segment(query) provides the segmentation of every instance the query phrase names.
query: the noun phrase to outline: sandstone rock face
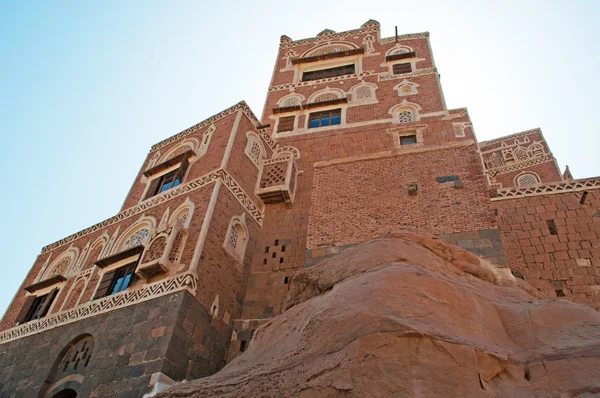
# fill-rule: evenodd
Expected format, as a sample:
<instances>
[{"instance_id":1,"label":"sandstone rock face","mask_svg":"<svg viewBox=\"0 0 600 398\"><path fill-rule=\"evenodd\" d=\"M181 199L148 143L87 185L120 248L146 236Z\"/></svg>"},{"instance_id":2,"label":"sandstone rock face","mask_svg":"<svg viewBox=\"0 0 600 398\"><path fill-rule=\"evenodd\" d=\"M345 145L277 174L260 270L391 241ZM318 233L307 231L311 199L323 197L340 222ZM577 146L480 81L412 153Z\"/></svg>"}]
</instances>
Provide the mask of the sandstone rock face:
<instances>
[{"instance_id":1,"label":"sandstone rock face","mask_svg":"<svg viewBox=\"0 0 600 398\"><path fill-rule=\"evenodd\" d=\"M501 269L485 264L472 254L433 237L407 232L393 232L380 239L351 248L310 268L300 270L292 279L285 312L259 329L246 352L213 376L177 385L162 393L161 397L484 397L584 397L600 395L600 314L589 307L562 300L544 300L535 289Z\"/></svg>"}]
</instances>

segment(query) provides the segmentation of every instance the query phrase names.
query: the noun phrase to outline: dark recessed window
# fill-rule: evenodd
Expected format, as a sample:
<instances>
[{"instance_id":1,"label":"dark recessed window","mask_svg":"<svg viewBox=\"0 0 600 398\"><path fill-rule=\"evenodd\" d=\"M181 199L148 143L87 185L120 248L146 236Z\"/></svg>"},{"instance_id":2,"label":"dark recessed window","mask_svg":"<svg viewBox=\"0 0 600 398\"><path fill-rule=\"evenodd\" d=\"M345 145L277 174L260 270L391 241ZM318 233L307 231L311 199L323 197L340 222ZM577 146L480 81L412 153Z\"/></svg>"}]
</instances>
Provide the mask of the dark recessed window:
<instances>
[{"instance_id":1,"label":"dark recessed window","mask_svg":"<svg viewBox=\"0 0 600 398\"><path fill-rule=\"evenodd\" d=\"M160 180L157 187L155 194L163 192L177 186L181 184L181 181L178 175L178 169L168 173L160 177Z\"/></svg>"},{"instance_id":2,"label":"dark recessed window","mask_svg":"<svg viewBox=\"0 0 600 398\"><path fill-rule=\"evenodd\" d=\"M189 164L188 158L184 158L181 162L178 169L174 170L163 175L154 177L151 181L145 196L144 200L173 188L181 184L182 183Z\"/></svg>"},{"instance_id":3,"label":"dark recessed window","mask_svg":"<svg viewBox=\"0 0 600 398\"><path fill-rule=\"evenodd\" d=\"M401 63L397 64L394 64L392 68L393 68L393 73L394 75L408 73L412 72L411 64L409 63Z\"/></svg>"},{"instance_id":4,"label":"dark recessed window","mask_svg":"<svg viewBox=\"0 0 600 398\"><path fill-rule=\"evenodd\" d=\"M302 77L302 81L308 81L320 79L345 75L354 74L355 72L355 64L351 64L333 68L304 72Z\"/></svg>"},{"instance_id":5,"label":"dark recessed window","mask_svg":"<svg viewBox=\"0 0 600 398\"><path fill-rule=\"evenodd\" d=\"M416 135L410 135L406 136L401 136L400 139L400 144L404 146L405 145L409 145L416 144L417 142Z\"/></svg>"},{"instance_id":6,"label":"dark recessed window","mask_svg":"<svg viewBox=\"0 0 600 398\"><path fill-rule=\"evenodd\" d=\"M46 316L52 303L56 296L58 289L54 289L53 291L45 295L35 297L31 303L29 307L27 312L24 317L20 322L27 322L39 319Z\"/></svg>"},{"instance_id":7,"label":"dark recessed window","mask_svg":"<svg viewBox=\"0 0 600 398\"><path fill-rule=\"evenodd\" d=\"M295 116L289 116L285 117L280 117L278 125L277 132L282 132L293 131L294 127Z\"/></svg>"},{"instance_id":8,"label":"dark recessed window","mask_svg":"<svg viewBox=\"0 0 600 398\"><path fill-rule=\"evenodd\" d=\"M125 290L130 286L134 273L137 263L124 267L117 270L113 278L111 287L108 290L108 295L116 294Z\"/></svg>"},{"instance_id":9,"label":"dark recessed window","mask_svg":"<svg viewBox=\"0 0 600 398\"><path fill-rule=\"evenodd\" d=\"M327 126L334 125L339 125L341 122L341 109L335 109L319 112L311 113L309 117L309 128L314 128Z\"/></svg>"},{"instance_id":10,"label":"dark recessed window","mask_svg":"<svg viewBox=\"0 0 600 398\"><path fill-rule=\"evenodd\" d=\"M558 235L558 230L554 220L547 220L547 224L549 231L551 235Z\"/></svg>"}]
</instances>

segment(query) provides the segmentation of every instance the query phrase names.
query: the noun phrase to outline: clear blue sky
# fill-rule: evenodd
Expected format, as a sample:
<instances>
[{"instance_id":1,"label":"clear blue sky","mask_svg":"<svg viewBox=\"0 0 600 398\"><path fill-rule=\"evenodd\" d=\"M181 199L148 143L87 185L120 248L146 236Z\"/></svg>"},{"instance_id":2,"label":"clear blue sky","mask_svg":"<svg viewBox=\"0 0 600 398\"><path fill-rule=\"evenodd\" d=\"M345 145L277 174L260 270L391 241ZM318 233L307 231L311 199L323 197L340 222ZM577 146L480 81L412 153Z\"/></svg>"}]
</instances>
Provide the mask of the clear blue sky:
<instances>
[{"instance_id":1,"label":"clear blue sky","mask_svg":"<svg viewBox=\"0 0 600 398\"><path fill-rule=\"evenodd\" d=\"M600 63L600 1L385 1L219 2L197 1L32 1L0 2L0 128L3 154L0 165L5 180L0 205L4 211L0 240L2 254L0 286L0 314L4 311L43 246L116 214L150 146L244 99L260 117L281 34L297 39L314 36L325 28L340 31L357 28L370 18L381 22L383 36L392 36L397 24L400 33L429 32L448 107L468 107L478 139L484 140L540 126L562 168L568 164L576 178L600 175L600 133L594 120L597 111Z\"/></svg>"}]
</instances>

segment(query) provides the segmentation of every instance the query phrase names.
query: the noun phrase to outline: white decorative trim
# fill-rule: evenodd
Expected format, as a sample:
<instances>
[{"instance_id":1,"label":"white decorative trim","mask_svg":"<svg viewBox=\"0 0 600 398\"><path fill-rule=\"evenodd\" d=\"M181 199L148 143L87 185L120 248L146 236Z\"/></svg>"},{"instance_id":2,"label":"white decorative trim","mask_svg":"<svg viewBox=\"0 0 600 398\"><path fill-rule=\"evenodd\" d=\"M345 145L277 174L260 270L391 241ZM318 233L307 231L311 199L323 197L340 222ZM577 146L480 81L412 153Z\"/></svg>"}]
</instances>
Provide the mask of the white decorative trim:
<instances>
[{"instance_id":1,"label":"white decorative trim","mask_svg":"<svg viewBox=\"0 0 600 398\"><path fill-rule=\"evenodd\" d=\"M245 220L245 212L240 216L234 216L232 217L228 226L224 242L223 243L223 247L229 255L231 255L241 266L243 263L245 254L249 238L249 232ZM231 246L233 242L235 246ZM239 269L241 272L241 267Z\"/></svg>"},{"instance_id":2,"label":"white decorative trim","mask_svg":"<svg viewBox=\"0 0 600 398\"><path fill-rule=\"evenodd\" d=\"M287 90L298 87L312 86L335 81L339 81L351 79L359 79L366 76L370 76L375 75L375 71L363 71L363 72L356 74L345 75L327 78L317 80L305 81L300 81L293 83L288 83L276 86L272 86L267 90L270 92L276 91Z\"/></svg>"},{"instance_id":3,"label":"white decorative trim","mask_svg":"<svg viewBox=\"0 0 600 398\"><path fill-rule=\"evenodd\" d=\"M525 197L573 192L577 192L592 189L600 189L600 177L594 177L596 178L591 178L551 183L547 183L524 187L514 187L498 189L495 197L491 198L492 201Z\"/></svg>"},{"instance_id":4,"label":"white decorative trim","mask_svg":"<svg viewBox=\"0 0 600 398\"><path fill-rule=\"evenodd\" d=\"M277 102L277 106L280 107L298 106L302 104L306 99L305 96L298 93L292 92L280 98Z\"/></svg>"},{"instance_id":5,"label":"white decorative trim","mask_svg":"<svg viewBox=\"0 0 600 398\"><path fill-rule=\"evenodd\" d=\"M345 98L346 94L344 90L339 89L335 88L331 88L327 85L326 87L322 89L317 91L309 96L308 101L308 103L312 103L319 102L321 101L316 101L320 96L330 94L336 98L326 99L325 100L332 100L336 99Z\"/></svg>"},{"instance_id":6,"label":"white decorative trim","mask_svg":"<svg viewBox=\"0 0 600 398\"><path fill-rule=\"evenodd\" d=\"M362 81L355 85L350 88L349 91L351 95L351 100L349 106L372 104L379 102L376 95L377 85L373 83ZM363 91L363 93L367 93L367 89L369 93L370 93L368 97L364 97L364 95L358 91Z\"/></svg>"},{"instance_id":7,"label":"white decorative trim","mask_svg":"<svg viewBox=\"0 0 600 398\"><path fill-rule=\"evenodd\" d=\"M281 37L279 49L284 49L312 44L324 43L336 40L342 40L357 35L368 33L376 33L379 37L380 25L377 21L370 20L363 24L359 29L336 33L327 29L319 34L322 36L298 40L295 41L285 35ZM403 40L405 36L415 36L413 35L402 35Z\"/></svg>"},{"instance_id":8,"label":"white decorative trim","mask_svg":"<svg viewBox=\"0 0 600 398\"><path fill-rule=\"evenodd\" d=\"M60 255L51 263L46 265L41 271L36 279L36 283L37 282L50 278L54 274L59 274L65 277L69 277L74 265L78 259L80 253L79 248L71 246ZM61 273L56 273L55 268L62 262L67 259L68 261L67 265Z\"/></svg>"},{"instance_id":9,"label":"white decorative trim","mask_svg":"<svg viewBox=\"0 0 600 398\"><path fill-rule=\"evenodd\" d=\"M401 43L396 43L393 47L388 50L385 54L386 57L392 55L407 53L415 51L411 47L404 45L399 44Z\"/></svg>"},{"instance_id":10,"label":"white decorative trim","mask_svg":"<svg viewBox=\"0 0 600 398\"><path fill-rule=\"evenodd\" d=\"M413 95L418 93L417 87L419 87L419 84L404 79L404 80L392 88L397 91L399 97Z\"/></svg>"},{"instance_id":11,"label":"white decorative trim","mask_svg":"<svg viewBox=\"0 0 600 398\"><path fill-rule=\"evenodd\" d=\"M110 218L78 232L46 246L42 248L42 253L49 251L104 228L117 223L176 197L192 192L218 180L222 180L230 191L242 205L253 219L261 226L264 216L261 210L235 180L224 170L219 169L208 173L186 184L180 185L163 193L157 195L132 207L125 210Z\"/></svg>"},{"instance_id":12,"label":"white decorative trim","mask_svg":"<svg viewBox=\"0 0 600 398\"><path fill-rule=\"evenodd\" d=\"M160 161L156 162L156 164L160 164L172 158L174 153L179 152L178 154L181 154L187 151L192 151L196 152L197 148L199 147L199 143L197 139L193 138L189 138L178 144L169 150L165 155L160 158ZM214 130L214 125L210 127ZM198 155L201 156L203 155Z\"/></svg>"},{"instance_id":13,"label":"white decorative trim","mask_svg":"<svg viewBox=\"0 0 600 398\"><path fill-rule=\"evenodd\" d=\"M452 124L455 136L455 137L460 138L461 138L466 136L465 131L466 128L471 127L472 129L472 123L470 122L453 122Z\"/></svg>"},{"instance_id":14,"label":"white decorative trim","mask_svg":"<svg viewBox=\"0 0 600 398\"><path fill-rule=\"evenodd\" d=\"M524 171L515 176L513 180L514 186L524 187L528 187L534 185L540 184L541 180L538 174L534 172L527 170L529 171ZM535 181L535 183L531 184L523 184L522 181L528 177L533 177Z\"/></svg>"},{"instance_id":15,"label":"white decorative trim","mask_svg":"<svg viewBox=\"0 0 600 398\"><path fill-rule=\"evenodd\" d=\"M190 273L185 273L150 284L145 285L139 289L131 291L129 290L85 303L74 308L49 315L41 319L29 322L4 331L0 332L0 344L49 330L81 320L157 298L169 294L180 291L187 291L194 296L196 296L197 276Z\"/></svg>"},{"instance_id":16,"label":"white decorative trim","mask_svg":"<svg viewBox=\"0 0 600 398\"><path fill-rule=\"evenodd\" d=\"M265 150L262 144L260 137L258 134L252 131L246 132L247 142L245 149L245 153L252 163L258 168L260 168L260 164L265 157Z\"/></svg>"},{"instance_id":17,"label":"white decorative trim","mask_svg":"<svg viewBox=\"0 0 600 398\"><path fill-rule=\"evenodd\" d=\"M516 162L512 164L489 168L484 171L484 174L492 175L494 176L507 173L518 170L535 165L553 161L554 159L553 154L549 154L539 157L530 159L522 162ZM498 155L496 153L491 155Z\"/></svg>"},{"instance_id":18,"label":"white decorative trim","mask_svg":"<svg viewBox=\"0 0 600 398\"><path fill-rule=\"evenodd\" d=\"M329 41L324 44L320 44L309 49L302 54L300 58L305 58L310 57L317 55L322 55L335 53L343 51L347 51L352 50L359 48L355 43L344 41Z\"/></svg>"},{"instance_id":19,"label":"white decorative trim","mask_svg":"<svg viewBox=\"0 0 600 398\"><path fill-rule=\"evenodd\" d=\"M400 103L393 106L388 110L388 114L392 115L392 123L397 124L416 121L420 120L419 112L421 109L420 105L416 103L410 102L405 99L403 99ZM405 121L401 121L401 117L406 113L406 117L412 119ZM410 112L410 115L405 112Z\"/></svg>"},{"instance_id":20,"label":"white decorative trim","mask_svg":"<svg viewBox=\"0 0 600 398\"><path fill-rule=\"evenodd\" d=\"M401 79L405 79L410 77L421 76L431 74L436 74L438 70L434 67L430 68L418 69L412 72L408 73L400 74L396 75L389 73L378 73L378 81L384 81Z\"/></svg>"},{"instance_id":21,"label":"white decorative trim","mask_svg":"<svg viewBox=\"0 0 600 398\"><path fill-rule=\"evenodd\" d=\"M183 131L152 146L150 152L153 152L182 138L216 122L240 110L256 125L260 123L244 100L237 104L216 114L201 122Z\"/></svg>"},{"instance_id":22,"label":"white decorative trim","mask_svg":"<svg viewBox=\"0 0 600 398\"><path fill-rule=\"evenodd\" d=\"M505 136L495 139L480 142L479 145L481 147L496 143L500 143L509 139L514 139L529 135L536 134L536 133L541 134L541 130L540 128L536 128L534 129L528 130Z\"/></svg>"},{"instance_id":23,"label":"white decorative trim","mask_svg":"<svg viewBox=\"0 0 600 398\"><path fill-rule=\"evenodd\" d=\"M152 238L155 234L157 224L155 217L142 215L139 219L126 229L117 241L113 249L111 254L117 253L121 251L139 245L134 243L133 246L125 247L124 246L131 237L140 231L145 230L149 232L142 238L141 245L147 244Z\"/></svg>"},{"instance_id":24,"label":"white decorative trim","mask_svg":"<svg viewBox=\"0 0 600 398\"><path fill-rule=\"evenodd\" d=\"M401 41L402 40L409 40L422 39L429 38L429 32L421 32L423 33L406 34L397 36L397 40ZM396 40L396 36L391 36L393 37L389 37L380 39L381 44L394 43Z\"/></svg>"}]
</instances>

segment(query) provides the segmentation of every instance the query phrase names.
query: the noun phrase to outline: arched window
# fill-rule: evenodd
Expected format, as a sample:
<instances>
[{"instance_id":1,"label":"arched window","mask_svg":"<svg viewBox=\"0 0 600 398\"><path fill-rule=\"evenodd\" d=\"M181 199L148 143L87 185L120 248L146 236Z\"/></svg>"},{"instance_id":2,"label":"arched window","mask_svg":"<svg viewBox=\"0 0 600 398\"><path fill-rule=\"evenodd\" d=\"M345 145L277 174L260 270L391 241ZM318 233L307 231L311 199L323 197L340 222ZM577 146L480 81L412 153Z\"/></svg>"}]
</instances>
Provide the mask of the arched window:
<instances>
[{"instance_id":1,"label":"arched window","mask_svg":"<svg viewBox=\"0 0 600 398\"><path fill-rule=\"evenodd\" d=\"M377 86L372 83L363 82L357 84L350 89L351 97L351 104L366 104L377 103L376 93Z\"/></svg>"},{"instance_id":2,"label":"arched window","mask_svg":"<svg viewBox=\"0 0 600 398\"><path fill-rule=\"evenodd\" d=\"M305 98L302 95L294 93L291 93L281 98L278 102L278 106L281 107L288 107L297 106L301 105L301 104Z\"/></svg>"},{"instance_id":3,"label":"arched window","mask_svg":"<svg viewBox=\"0 0 600 398\"><path fill-rule=\"evenodd\" d=\"M532 156L535 157L543 156L545 153L544 147L539 143L533 143L528 149Z\"/></svg>"},{"instance_id":4,"label":"arched window","mask_svg":"<svg viewBox=\"0 0 600 398\"><path fill-rule=\"evenodd\" d=\"M328 93L321 94L313 98L311 102L315 103L329 101L338 99L339 97L337 94L330 92Z\"/></svg>"},{"instance_id":5,"label":"arched window","mask_svg":"<svg viewBox=\"0 0 600 398\"><path fill-rule=\"evenodd\" d=\"M216 128L213 123L207 130L203 135L200 144L197 151L197 156L199 157L203 156L207 152L210 142L213 133L215 132Z\"/></svg>"},{"instance_id":6,"label":"arched window","mask_svg":"<svg viewBox=\"0 0 600 398\"><path fill-rule=\"evenodd\" d=\"M528 153L526 149L522 147L517 147L514 151L515 157L516 157L518 161L523 161L528 159L529 157Z\"/></svg>"},{"instance_id":7,"label":"arched window","mask_svg":"<svg viewBox=\"0 0 600 398\"><path fill-rule=\"evenodd\" d=\"M387 112L392 115L393 122L398 123L406 123L415 121L419 121L418 112L421 108L418 104L409 102L405 98L401 103L394 106Z\"/></svg>"},{"instance_id":8,"label":"arched window","mask_svg":"<svg viewBox=\"0 0 600 398\"><path fill-rule=\"evenodd\" d=\"M250 131L246 133L248 139L245 150L246 155L248 156L255 166L259 167L261 162L264 157L264 149L261 142L259 136L255 133Z\"/></svg>"},{"instance_id":9,"label":"arched window","mask_svg":"<svg viewBox=\"0 0 600 398\"><path fill-rule=\"evenodd\" d=\"M418 92L417 88L420 86L417 84L404 79L404 80L395 86L394 89L398 92L398 96L405 96L417 94Z\"/></svg>"},{"instance_id":10,"label":"arched window","mask_svg":"<svg viewBox=\"0 0 600 398\"><path fill-rule=\"evenodd\" d=\"M137 231L133 234L125 241L123 245L122 250L126 250L133 247L137 246L142 245L146 242L149 236L149 228L142 228Z\"/></svg>"},{"instance_id":11,"label":"arched window","mask_svg":"<svg viewBox=\"0 0 600 398\"><path fill-rule=\"evenodd\" d=\"M223 246L229 254L242 264L243 261L249 236L247 227L245 221L245 213L240 216L235 216L231 219Z\"/></svg>"},{"instance_id":12,"label":"arched window","mask_svg":"<svg viewBox=\"0 0 600 398\"><path fill-rule=\"evenodd\" d=\"M516 185L519 186L528 186L535 185L540 183L539 178L538 176L533 173L526 173L519 175L516 179Z\"/></svg>"},{"instance_id":13,"label":"arched window","mask_svg":"<svg viewBox=\"0 0 600 398\"><path fill-rule=\"evenodd\" d=\"M493 168L494 167L500 167L504 165L504 162L498 153L494 153L490 156L489 160Z\"/></svg>"},{"instance_id":14,"label":"arched window","mask_svg":"<svg viewBox=\"0 0 600 398\"><path fill-rule=\"evenodd\" d=\"M404 109L406 110L401 110L398 114L398 122L403 123L410 122L414 121L414 117L413 110L411 109Z\"/></svg>"}]
</instances>

